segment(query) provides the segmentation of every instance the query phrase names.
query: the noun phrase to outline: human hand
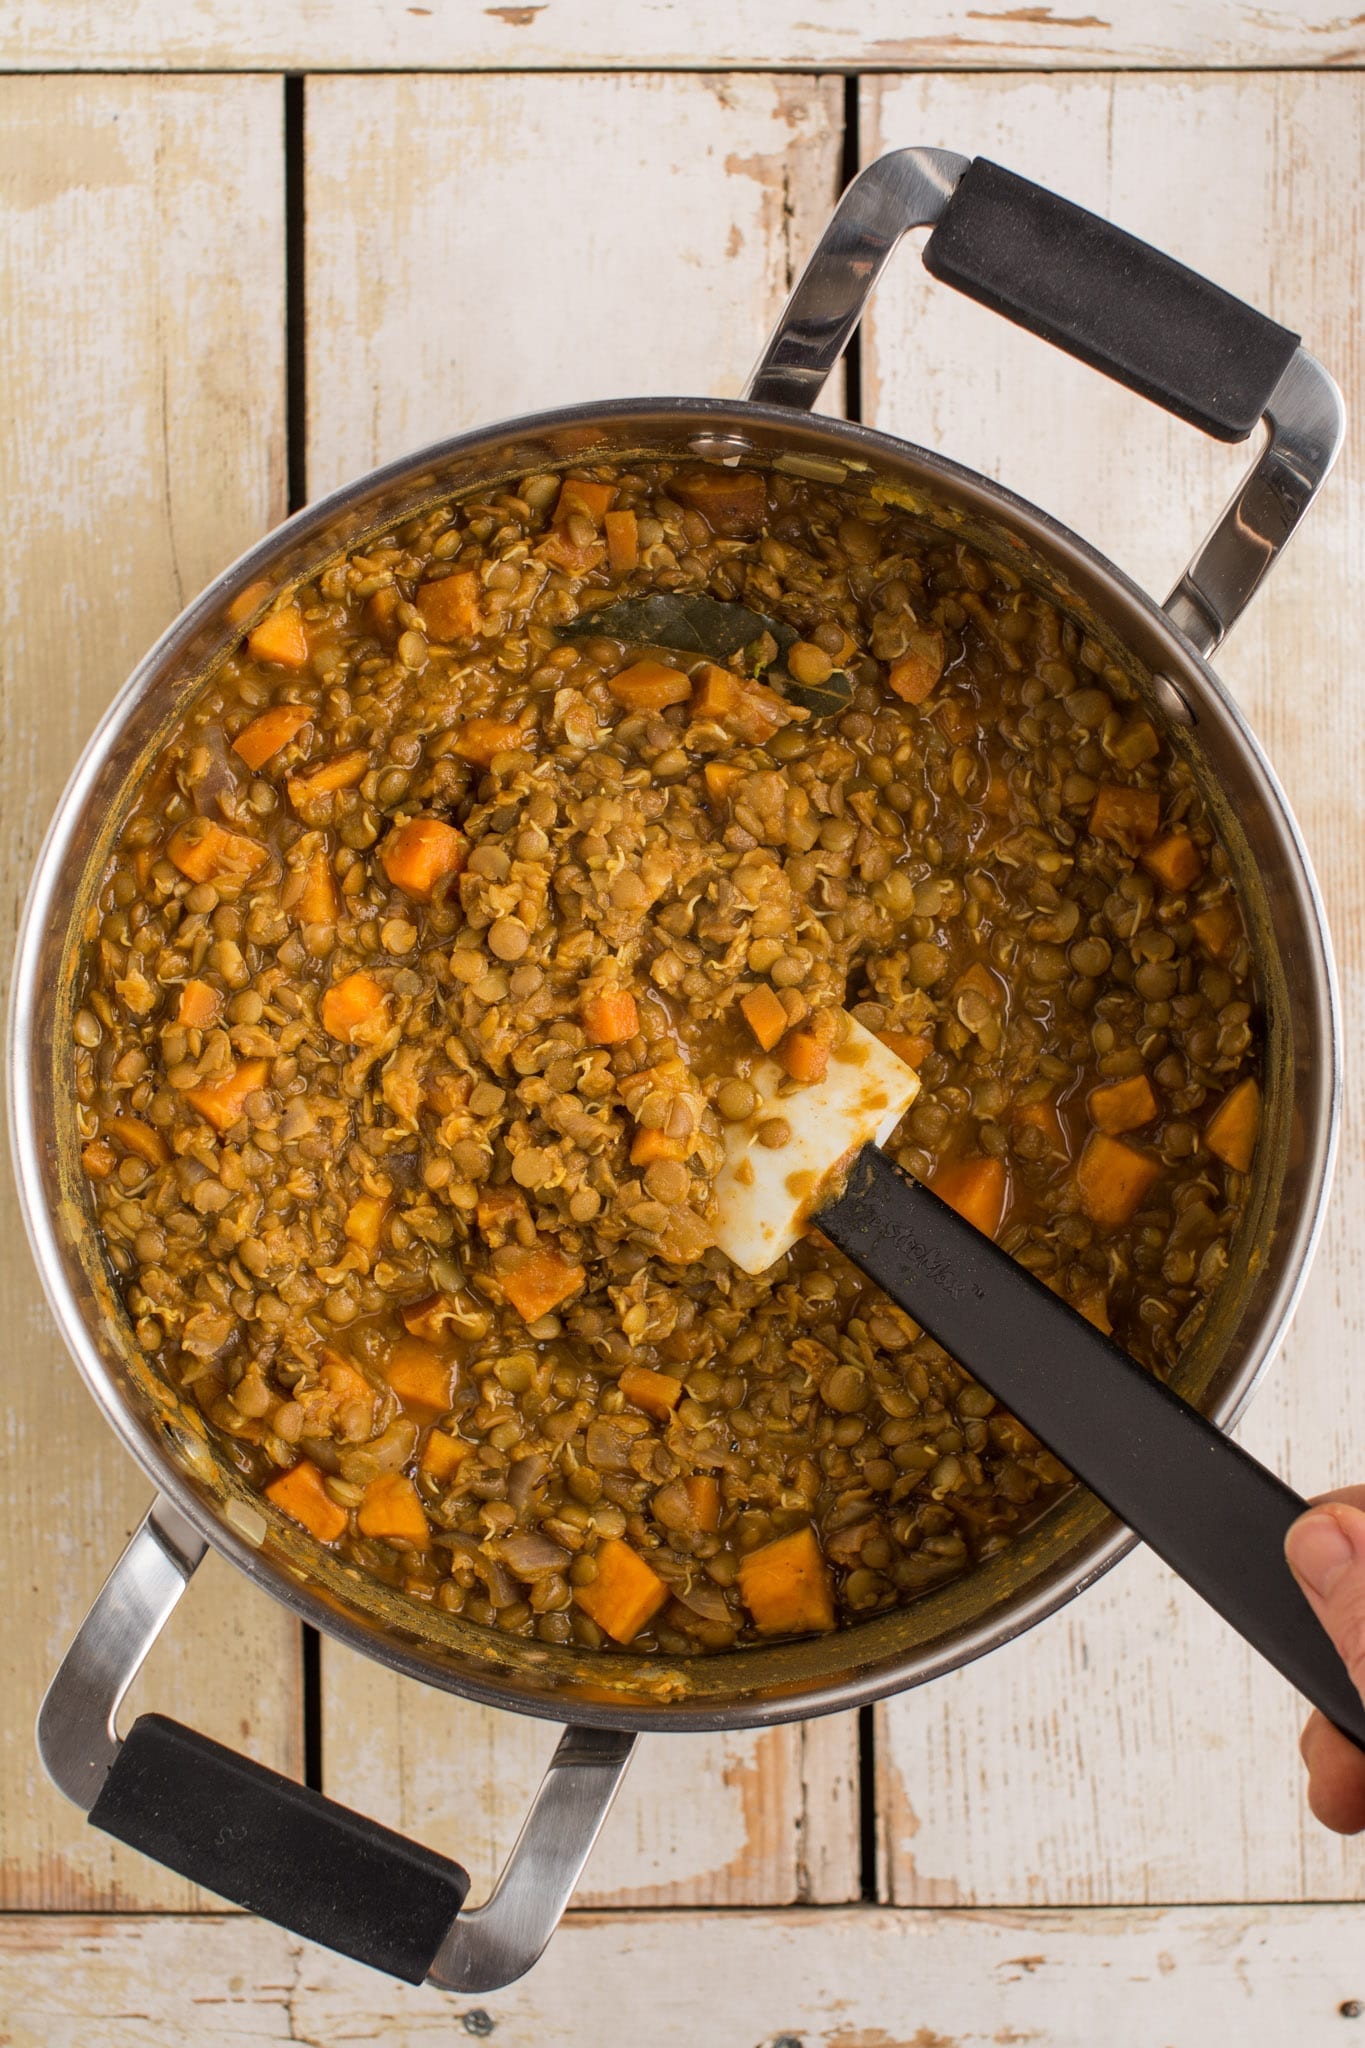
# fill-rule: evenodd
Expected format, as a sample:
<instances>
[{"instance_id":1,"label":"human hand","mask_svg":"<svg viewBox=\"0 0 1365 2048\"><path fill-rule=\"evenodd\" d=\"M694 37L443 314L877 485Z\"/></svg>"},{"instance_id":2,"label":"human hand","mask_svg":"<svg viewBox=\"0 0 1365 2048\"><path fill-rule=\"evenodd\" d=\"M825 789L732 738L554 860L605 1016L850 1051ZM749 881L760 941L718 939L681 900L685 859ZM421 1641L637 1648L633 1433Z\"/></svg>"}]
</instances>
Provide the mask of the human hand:
<instances>
[{"instance_id":1,"label":"human hand","mask_svg":"<svg viewBox=\"0 0 1365 2048\"><path fill-rule=\"evenodd\" d=\"M1344 1660L1352 1681L1365 1700L1365 1486L1353 1486L1320 1498L1290 1529L1284 1547L1292 1572ZM1313 1712L1304 1728L1299 1748L1309 1774L1308 1805L1318 1820L1337 1833L1352 1834L1365 1830L1365 1755L1318 1711Z\"/></svg>"}]
</instances>

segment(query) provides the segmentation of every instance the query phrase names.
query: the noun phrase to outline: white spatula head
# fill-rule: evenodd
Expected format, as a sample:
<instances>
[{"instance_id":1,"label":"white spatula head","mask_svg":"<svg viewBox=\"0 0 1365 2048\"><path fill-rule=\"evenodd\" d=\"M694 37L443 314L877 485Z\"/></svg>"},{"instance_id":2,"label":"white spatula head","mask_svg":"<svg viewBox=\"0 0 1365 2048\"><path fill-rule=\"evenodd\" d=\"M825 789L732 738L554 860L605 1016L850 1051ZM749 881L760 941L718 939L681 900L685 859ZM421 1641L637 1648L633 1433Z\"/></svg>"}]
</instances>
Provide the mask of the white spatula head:
<instances>
[{"instance_id":1,"label":"white spatula head","mask_svg":"<svg viewBox=\"0 0 1365 2048\"><path fill-rule=\"evenodd\" d=\"M738 1267L759 1275L783 1255L803 1232L808 1217L844 1166L863 1144L885 1142L920 1089L917 1074L852 1017L844 1016L844 1036L832 1051L824 1078L796 1088L775 1060L763 1059L748 1075L758 1100L746 1121L727 1125L724 1136L726 1156L715 1185L719 1211L715 1241ZM759 1136L765 1124L778 1117L790 1128L788 1142L772 1147Z\"/></svg>"}]
</instances>

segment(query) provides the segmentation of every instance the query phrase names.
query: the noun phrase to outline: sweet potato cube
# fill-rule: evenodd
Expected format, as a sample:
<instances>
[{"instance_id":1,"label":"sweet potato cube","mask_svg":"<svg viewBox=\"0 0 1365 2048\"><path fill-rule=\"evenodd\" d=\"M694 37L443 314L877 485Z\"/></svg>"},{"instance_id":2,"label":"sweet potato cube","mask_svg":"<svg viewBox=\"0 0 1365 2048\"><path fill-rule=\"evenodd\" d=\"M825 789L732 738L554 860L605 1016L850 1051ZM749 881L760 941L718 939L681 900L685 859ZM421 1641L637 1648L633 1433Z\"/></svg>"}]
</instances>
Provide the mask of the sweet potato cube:
<instances>
[{"instance_id":1,"label":"sweet potato cube","mask_svg":"<svg viewBox=\"0 0 1365 2048\"><path fill-rule=\"evenodd\" d=\"M344 1043L354 1043L360 1037L372 1039L387 1026L387 999L384 989L373 977L363 972L350 974L324 992L320 1006L320 1021L329 1035Z\"/></svg>"},{"instance_id":2,"label":"sweet potato cube","mask_svg":"<svg viewBox=\"0 0 1365 2048\"><path fill-rule=\"evenodd\" d=\"M311 856L305 872L304 888L293 907L300 925L332 926L336 922L339 904L337 886L330 856L325 845L320 845Z\"/></svg>"},{"instance_id":3,"label":"sweet potato cube","mask_svg":"<svg viewBox=\"0 0 1365 2048\"><path fill-rule=\"evenodd\" d=\"M585 575L600 566L607 556L606 546L602 541L576 542L565 528L555 527L536 546L534 553L551 566L571 575Z\"/></svg>"},{"instance_id":4,"label":"sweet potato cube","mask_svg":"<svg viewBox=\"0 0 1365 2048\"><path fill-rule=\"evenodd\" d=\"M248 1096L267 1087L270 1065L266 1059L254 1059L240 1063L224 1080L190 1089L186 1094L185 1100L221 1133L230 1129L242 1118Z\"/></svg>"},{"instance_id":5,"label":"sweet potato cube","mask_svg":"<svg viewBox=\"0 0 1365 2048\"><path fill-rule=\"evenodd\" d=\"M1016 1129L1035 1129L1040 1132L1050 1149L1059 1155L1065 1154L1066 1143L1056 1104L1050 1099L1042 1099L1015 1105L1011 1112L1011 1122Z\"/></svg>"},{"instance_id":6,"label":"sweet potato cube","mask_svg":"<svg viewBox=\"0 0 1365 2048\"><path fill-rule=\"evenodd\" d=\"M624 575L635 569L639 564L638 523L635 511L607 511L604 522L609 570L614 577Z\"/></svg>"},{"instance_id":7,"label":"sweet potato cube","mask_svg":"<svg viewBox=\"0 0 1365 2048\"><path fill-rule=\"evenodd\" d=\"M875 1034L883 1045L897 1057L916 1070L933 1049L933 1037L922 1034L913 1034L896 1030L889 1030Z\"/></svg>"},{"instance_id":8,"label":"sweet potato cube","mask_svg":"<svg viewBox=\"0 0 1365 2048\"><path fill-rule=\"evenodd\" d=\"M257 770L285 746L310 720L313 714L309 707L295 704L279 704L261 713L243 729L232 743L232 748L253 772Z\"/></svg>"},{"instance_id":9,"label":"sweet potato cube","mask_svg":"<svg viewBox=\"0 0 1365 2048\"><path fill-rule=\"evenodd\" d=\"M777 1060L789 1077L803 1084L812 1084L822 1080L827 1070L831 1049L831 1045L810 1029L799 1027L787 1032L777 1049Z\"/></svg>"},{"instance_id":10,"label":"sweet potato cube","mask_svg":"<svg viewBox=\"0 0 1365 2048\"><path fill-rule=\"evenodd\" d=\"M683 1487L697 1521L698 1527L704 1532L713 1533L719 1528L722 1505L719 1482L713 1474L692 1474L684 1478Z\"/></svg>"},{"instance_id":11,"label":"sweet potato cube","mask_svg":"<svg viewBox=\"0 0 1365 2048\"><path fill-rule=\"evenodd\" d=\"M657 1161L666 1160L682 1162L689 1157L689 1146L685 1140L671 1136L661 1129L641 1127L634 1132L629 1158L632 1165L644 1166Z\"/></svg>"},{"instance_id":12,"label":"sweet potato cube","mask_svg":"<svg viewBox=\"0 0 1365 2048\"><path fill-rule=\"evenodd\" d=\"M1160 818L1160 794L1155 790L1112 784L1101 784L1093 800L1088 821L1088 830L1094 836L1109 839L1131 854L1135 854L1156 836Z\"/></svg>"},{"instance_id":13,"label":"sweet potato cube","mask_svg":"<svg viewBox=\"0 0 1365 2048\"><path fill-rule=\"evenodd\" d=\"M136 1117L116 1115L102 1119L102 1134L111 1138L127 1152L139 1157L153 1168L166 1164L171 1158L170 1148L162 1134L153 1127Z\"/></svg>"},{"instance_id":14,"label":"sweet potato cube","mask_svg":"<svg viewBox=\"0 0 1365 2048\"><path fill-rule=\"evenodd\" d=\"M608 1635L621 1644L630 1643L668 1598L668 1588L655 1572L630 1546L618 1539L610 1538L600 1541L595 1556L597 1575L588 1585L574 1588L574 1596L582 1610Z\"/></svg>"},{"instance_id":15,"label":"sweet potato cube","mask_svg":"<svg viewBox=\"0 0 1365 2048\"><path fill-rule=\"evenodd\" d=\"M731 672L714 663L709 662L702 665L694 679L690 716L695 720L707 720L723 723L738 698L740 686Z\"/></svg>"},{"instance_id":16,"label":"sweet potato cube","mask_svg":"<svg viewBox=\"0 0 1365 2048\"><path fill-rule=\"evenodd\" d=\"M616 496L616 486L580 478L567 477L563 480L553 516L553 524L564 525L570 516L576 513L588 519L595 526L601 529L606 515Z\"/></svg>"},{"instance_id":17,"label":"sweet potato cube","mask_svg":"<svg viewBox=\"0 0 1365 2048\"><path fill-rule=\"evenodd\" d=\"M929 1182L933 1192L984 1235L994 1237L1002 1218L1007 1188L1007 1173L1003 1161L987 1155L975 1155L948 1163Z\"/></svg>"},{"instance_id":18,"label":"sweet potato cube","mask_svg":"<svg viewBox=\"0 0 1365 2048\"><path fill-rule=\"evenodd\" d=\"M319 798L357 785L364 777L370 766L370 755L365 749L354 749L326 761L304 774L286 776L286 788L290 801L296 809L314 802Z\"/></svg>"},{"instance_id":19,"label":"sweet potato cube","mask_svg":"<svg viewBox=\"0 0 1365 2048\"><path fill-rule=\"evenodd\" d=\"M679 473L667 486L669 495L686 506L701 513L716 534L726 538L750 538L760 533L766 514L766 482L762 474L752 470L707 468Z\"/></svg>"},{"instance_id":20,"label":"sweet potato cube","mask_svg":"<svg viewBox=\"0 0 1365 2048\"><path fill-rule=\"evenodd\" d=\"M1122 1227L1131 1220L1162 1170L1160 1163L1104 1132L1096 1131L1088 1139L1077 1169L1077 1185L1082 1209L1095 1223L1112 1228Z\"/></svg>"},{"instance_id":21,"label":"sweet potato cube","mask_svg":"<svg viewBox=\"0 0 1365 2048\"><path fill-rule=\"evenodd\" d=\"M419 1496L412 1481L402 1473L386 1473L369 1483L357 1511L357 1525L361 1533L376 1540L406 1544L424 1551L430 1545L430 1527Z\"/></svg>"},{"instance_id":22,"label":"sweet potato cube","mask_svg":"<svg viewBox=\"0 0 1365 2048\"><path fill-rule=\"evenodd\" d=\"M456 1311L456 1303L452 1297L438 1291L403 1306L400 1311L401 1319L408 1334L433 1344L440 1341Z\"/></svg>"},{"instance_id":23,"label":"sweet potato cube","mask_svg":"<svg viewBox=\"0 0 1365 2048\"><path fill-rule=\"evenodd\" d=\"M532 1324L558 1307L581 1289L586 1276L583 1268L566 1260L555 1250L544 1247L507 1247L498 1275L506 1298L526 1323Z\"/></svg>"},{"instance_id":24,"label":"sweet potato cube","mask_svg":"<svg viewBox=\"0 0 1365 2048\"><path fill-rule=\"evenodd\" d=\"M529 1207L521 1190L513 1185L481 1188L478 1196L475 1215L478 1229L487 1244L494 1250L517 1235L517 1226L530 1220Z\"/></svg>"},{"instance_id":25,"label":"sweet potato cube","mask_svg":"<svg viewBox=\"0 0 1365 2048\"><path fill-rule=\"evenodd\" d=\"M210 984L198 978L187 980L182 987L177 1009L177 1022L189 1028L206 1029L218 1019L222 1005L222 996Z\"/></svg>"},{"instance_id":26,"label":"sweet potato cube","mask_svg":"<svg viewBox=\"0 0 1365 2048\"><path fill-rule=\"evenodd\" d=\"M689 715L693 721L707 721L721 725L728 733L745 744L761 745L783 726L806 716L804 708L794 707L760 682L742 681L717 664L707 663L697 672Z\"/></svg>"},{"instance_id":27,"label":"sweet potato cube","mask_svg":"<svg viewBox=\"0 0 1365 2048\"><path fill-rule=\"evenodd\" d=\"M586 998L580 1003L579 1012L585 1033L591 1043L601 1046L616 1045L627 1041L637 1034L639 1027L638 1009L634 996L627 991L609 990Z\"/></svg>"},{"instance_id":28,"label":"sweet potato cube","mask_svg":"<svg viewBox=\"0 0 1365 2048\"><path fill-rule=\"evenodd\" d=\"M738 784L743 781L746 771L736 764L710 761L704 765L703 774L708 794L715 802L723 801Z\"/></svg>"},{"instance_id":29,"label":"sweet potato cube","mask_svg":"<svg viewBox=\"0 0 1365 2048\"><path fill-rule=\"evenodd\" d=\"M253 615L270 593L272 587L268 579L258 579L249 585L236 596L227 607L224 616L229 623L240 624Z\"/></svg>"},{"instance_id":30,"label":"sweet potato cube","mask_svg":"<svg viewBox=\"0 0 1365 2048\"><path fill-rule=\"evenodd\" d=\"M692 685L685 672L645 657L607 680L607 689L616 700L630 712L654 712L685 701L692 695Z\"/></svg>"},{"instance_id":31,"label":"sweet potato cube","mask_svg":"<svg viewBox=\"0 0 1365 2048\"><path fill-rule=\"evenodd\" d=\"M1192 836L1178 832L1146 847L1140 857L1141 864L1168 890L1174 892L1186 890L1198 880L1203 868L1202 858Z\"/></svg>"},{"instance_id":32,"label":"sweet potato cube","mask_svg":"<svg viewBox=\"0 0 1365 2048\"><path fill-rule=\"evenodd\" d=\"M428 1436L419 1460L419 1470L443 1484L456 1474L473 1447L462 1439L452 1436L441 1430L433 1429Z\"/></svg>"},{"instance_id":33,"label":"sweet potato cube","mask_svg":"<svg viewBox=\"0 0 1365 2048\"><path fill-rule=\"evenodd\" d=\"M761 984L741 997L739 1007L754 1037L762 1050L769 1053L776 1046L788 1027L788 1013L776 993L768 984Z\"/></svg>"},{"instance_id":34,"label":"sweet potato cube","mask_svg":"<svg viewBox=\"0 0 1365 2048\"><path fill-rule=\"evenodd\" d=\"M362 616L367 627L379 638L390 645L396 639L399 627L398 612L400 593L394 585L387 585L374 592L364 605Z\"/></svg>"},{"instance_id":35,"label":"sweet potato cube","mask_svg":"<svg viewBox=\"0 0 1365 2048\"><path fill-rule=\"evenodd\" d=\"M302 616L297 606L288 606L266 616L247 636L247 650L252 659L298 669L305 665L309 656L308 639Z\"/></svg>"},{"instance_id":36,"label":"sweet potato cube","mask_svg":"<svg viewBox=\"0 0 1365 2048\"><path fill-rule=\"evenodd\" d=\"M346 1531L347 1512L326 1493L323 1475L319 1468L308 1459L302 1460L267 1484L264 1491L276 1506L325 1544L333 1542Z\"/></svg>"},{"instance_id":37,"label":"sweet potato cube","mask_svg":"<svg viewBox=\"0 0 1365 2048\"><path fill-rule=\"evenodd\" d=\"M1203 947L1214 959L1221 960L1230 953L1241 932L1240 919L1230 903L1219 903L1191 917L1192 929Z\"/></svg>"},{"instance_id":38,"label":"sweet potato cube","mask_svg":"<svg viewBox=\"0 0 1365 2048\"><path fill-rule=\"evenodd\" d=\"M890 691L904 701L918 705L927 699L939 681L943 671L945 647L943 633L937 629L919 628L912 633L907 649L890 667L887 680Z\"/></svg>"},{"instance_id":39,"label":"sweet potato cube","mask_svg":"<svg viewBox=\"0 0 1365 2048\"><path fill-rule=\"evenodd\" d=\"M378 1248L384 1220L390 1205L388 1198L363 1194L348 1207L344 1223L344 1234L347 1240L372 1253Z\"/></svg>"},{"instance_id":40,"label":"sweet potato cube","mask_svg":"<svg viewBox=\"0 0 1365 2048\"><path fill-rule=\"evenodd\" d=\"M478 637L484 629L480 600L482 594L479 576L474 570L465 570L420 586L415 595L415 605L422 617L429 637L439 642Z\"/></svg>"},{"instance_id":41,"label":"sweet potato cube","mask_svg":"<svg viewBox=\"0 0 1365 2048\"><path fill-rule=\"evenodd\" d=\"M1250 1172L1259 1130L1261 1111L1260 1091L1256 1079L1248 1077L1236 1085L1220 1102L1205 1127L1205 1142L1212 1153L1237 1172Z\"/></svg>"},{"instance_id":42,"label":"sweet potato cube","mask_svg":"<svg viewBox=\"0 0 1365 2048\"><path fill-rule=\"evenodd\" d=\"M385 842L381 852L381 860L390 881L415 901L428 901L441 881L462 871L467 860L467 842L464 835L454 827L435 817L417 817L398 828Z\"/></svg>"},{"instance_id":43,"label":"sweet potato cube","mask_svg":"<svg viewBox=\"0 0 1365 2048\"><path fill-rule=\"evenodd\" d=\"M1088 1098L1088 1110L1092 1122L1098 1130L1117 1136L1153 1121L1160 1113L1160 1106L1146 1074L1137 1074L1093 1089Z\"/></svg>"},{"instance_id":44,"label":"sweet potato cube","mask_svg":"<svg viewBox=\"0 0 1365 2048\"><path fill-rule=\"evenodd\" d=\"M168 856L181 873L195 883L212 881L226 875L245 879L268 859L267 850L248 836L230 831L211 820L201 831L188 824L180 825L172 835L167 847Z\"/></svg>"},{"instance_id":45,"label":"sweet potato cube","mask_svg":"<svg viewBox=\"0 0 1365 2048\"><path fill-rule=\"evenodd\" d=\"M467 720L456 730L453 741L453 751L458 757L476 765L487 767L498 753L526 747L532 739L528 731L515 722L483 717Z\"/></svg>"},{"instance_id":46,"label":"sweet potato cube","mask_svg":"<svg viewBox=\"0 0 1365 2048\"><path fill-rule=\"evenodd\" d=\"M450 1410L452 1364L428 1344L411 1335L396 1339L385 1367L385 1376L389 1385L407 1410L419 1421L432 1421Z\"/></svg>"},{"instance_id":47,"label":"sweet potato cube","mask_svg":"<svg viewBox=\"0 0 1365 2048\"><path fill-rule=\"evenodd\" d=\"M84 1145L81 1154L82 1168L90 1179L100 1180L108 1178L117 1166L117 1156L112 1147L100 1139Z\"/></svg>"},{"instance_id":48,"label":"sweet potato cube","mask_svg":"<svg viewBox=\"0 0 1365 2048\"><path fill-rule=\"evenodd\" d=\"M648 1368L632 1364L624 1367L616 1383L626 1399L660 1421L668 1422L683 1393L682 1381Z\"/></svg>"},{"instance_id":49,"label":"sweet potato cube","mask_svg":"<svg viewBox=\"0 0 1365 2048\"><path fill-rule=\"evenodd\" d=\"M808 1524L753 1551L741 1559L737 1572L741 1596L757 1628L765 1634L792 1634L828 1630L835 1625L834 1603L829 1575L813 1528Z\"/></svg>"}]
</instances>

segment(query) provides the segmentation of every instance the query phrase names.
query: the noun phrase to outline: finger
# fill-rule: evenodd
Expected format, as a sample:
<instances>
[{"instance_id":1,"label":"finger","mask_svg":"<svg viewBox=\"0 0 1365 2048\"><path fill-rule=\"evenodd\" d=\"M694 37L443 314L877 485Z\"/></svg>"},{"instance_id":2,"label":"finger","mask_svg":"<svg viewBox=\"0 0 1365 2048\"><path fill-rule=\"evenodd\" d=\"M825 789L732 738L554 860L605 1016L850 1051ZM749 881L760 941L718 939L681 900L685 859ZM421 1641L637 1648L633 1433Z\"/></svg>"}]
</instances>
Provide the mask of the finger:
<instances>
[{"instance_id":1,"label":"finger","mask_svg":"<svg viewBox=\"0 0 1365 2048\"><path fill-rule=\"evenodd\" d=\"M1312 1508L1292 1525L1285 1540L1286 1559L1311 1605L1341 1655L1354 1684L1365 1698L1365 1510L1352 1504L1335 1502Z\"/></svg>"},{"instance_id":2,"label":"finger","mask_svg":"<svg viewBox=\"0 0 1365 2048\"><path fill-rule=\"evenodd\" d=\"M1311 1811L1324 1826L1343 1835L1365 1831L1365 1755L1322 1716L1315 1712L1305 1727L1299 1746L1309 1773L1308 1800Z\"/></svg>"},{"instance_id":3,"label":"finger","mask_svg":"<svg viewBox=\"0 0 1365 2048\"><path fill-rule=\"evenodd\" d=\"M1365 1510L1365 1485L1353 1485L1311 1497L1313 1505L1345 1504Z\"/></svg>"}]
</instances>

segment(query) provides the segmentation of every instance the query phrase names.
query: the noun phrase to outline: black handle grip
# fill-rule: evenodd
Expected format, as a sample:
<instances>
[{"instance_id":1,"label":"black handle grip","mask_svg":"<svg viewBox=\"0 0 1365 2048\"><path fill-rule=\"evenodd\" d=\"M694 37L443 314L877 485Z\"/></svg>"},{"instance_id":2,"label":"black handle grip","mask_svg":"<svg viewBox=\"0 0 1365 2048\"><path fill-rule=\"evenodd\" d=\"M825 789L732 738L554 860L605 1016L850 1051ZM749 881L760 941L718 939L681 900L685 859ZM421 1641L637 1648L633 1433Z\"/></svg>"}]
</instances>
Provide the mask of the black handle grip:
<instances>
[{"instance_id":1,"label":"black handle grip","mask_svg":"<svg viewBox=\"0 0 1365 2048\"><path fill-rule=\"evenodd\" d=\"M215 1893L312 1940L411 1984L423 1982L468 1892L469 1876L460 1866L159 1714L143 1716L134 1723L89 1814L90 1823Z\"/></svg>"},{"instance_id":2,"label":"black handle grip","mask_svg":"<svg viewBox=\"0 0 1365 2048\"><path fill-rule=\"evenodd\" d=\"M1333 1643L1295 1582L1283 1554L1284 1536L1308 1503L922 1185L911 1180L874 1147L864 1147L856 1157L843 1195L816 1215L817 1226L1012 1412L1343 1733L1365 1750L1365 1708Z\"/></svg>"},{"instance_id":3,"label":"black handle grip","mask_svg":"<svg viewBox=\"0 0 1365 2048\"><path fill-rule=\"evenodd\" d=\"M925 245L922 258L930 273L1221 440L1240 441L1251 435L1300 339L1214 284L1110 223L983 158L972 161Z\"/></svg>"}]
</instances>

